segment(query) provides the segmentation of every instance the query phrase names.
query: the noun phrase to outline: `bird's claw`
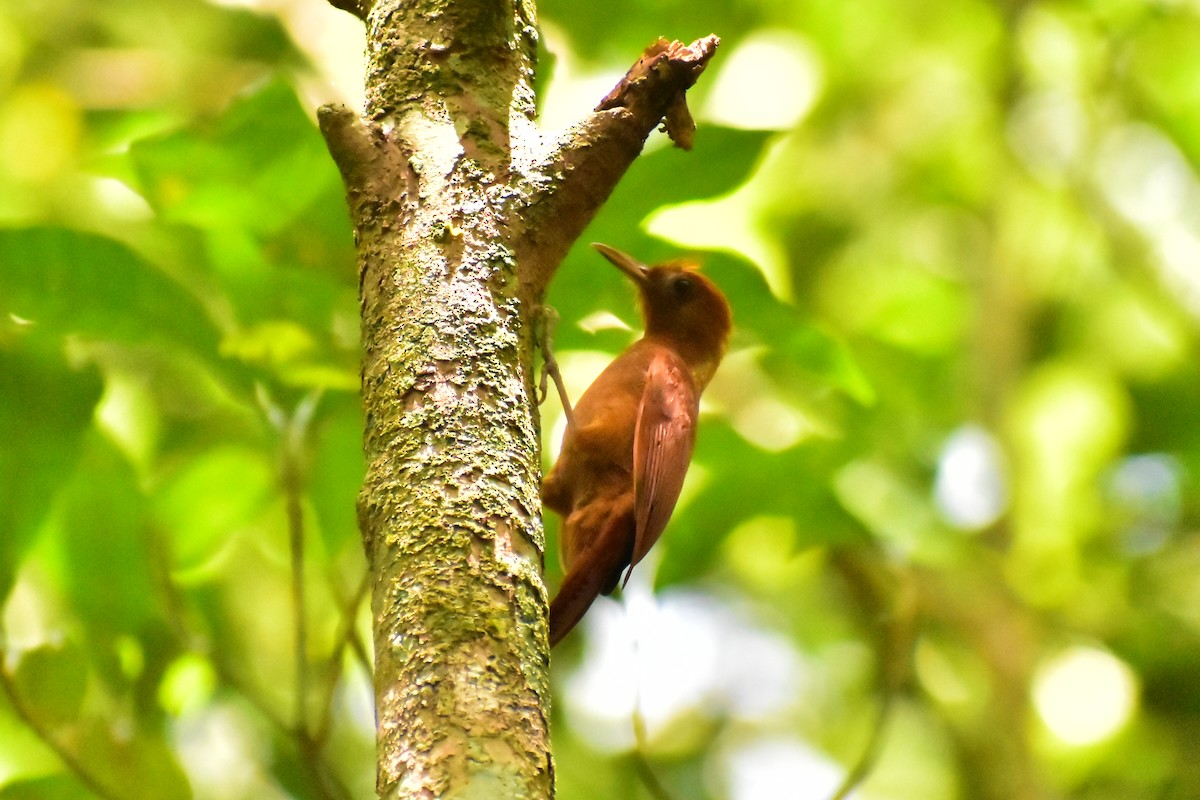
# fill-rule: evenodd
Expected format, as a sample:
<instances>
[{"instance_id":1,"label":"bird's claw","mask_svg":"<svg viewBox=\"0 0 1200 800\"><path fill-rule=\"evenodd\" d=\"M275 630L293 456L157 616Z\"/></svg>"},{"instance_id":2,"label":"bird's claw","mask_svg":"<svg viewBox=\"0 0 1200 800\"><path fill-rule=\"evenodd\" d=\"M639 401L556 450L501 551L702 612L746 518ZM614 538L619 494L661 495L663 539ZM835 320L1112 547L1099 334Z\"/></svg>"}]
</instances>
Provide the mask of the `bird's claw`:
<instances>
[{"instance_id":1,"label":"bird's claw","mask_svg":"<svg viewBox=\"0 0 1200 800\"><path fill-rule=\"evenodd\" d=\"M572 419L572 409L558 365L553 353L552 342L554 331L559 321L559 315L553 307L544 305L539 308L540 329L538 337L538 345L541 352L543 361L538 386L538 405L543 404L548 396L548 381L553 380L569 425Z\"/></svg>"}]
</instances>

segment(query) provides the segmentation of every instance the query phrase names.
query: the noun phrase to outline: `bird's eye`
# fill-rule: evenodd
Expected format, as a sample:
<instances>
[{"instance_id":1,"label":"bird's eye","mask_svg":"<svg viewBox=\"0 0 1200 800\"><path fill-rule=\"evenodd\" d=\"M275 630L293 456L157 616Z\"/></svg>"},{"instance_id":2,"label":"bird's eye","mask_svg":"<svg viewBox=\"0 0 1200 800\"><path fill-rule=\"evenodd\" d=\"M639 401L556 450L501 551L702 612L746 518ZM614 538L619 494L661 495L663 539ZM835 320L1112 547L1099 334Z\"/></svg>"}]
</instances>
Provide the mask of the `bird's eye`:
<instances>
[{"instance_id":1,"label":"bird's eye","mask_svg":"<svg viewBox=\"0 0 1200 800\"><path fill-rule=\"evenodd\" d=\"M694 282L690 277L682 276L675 279L672 283L672 290L677 299L684 300L691 296L695 287Z\"/></svg>"}]
</instances>

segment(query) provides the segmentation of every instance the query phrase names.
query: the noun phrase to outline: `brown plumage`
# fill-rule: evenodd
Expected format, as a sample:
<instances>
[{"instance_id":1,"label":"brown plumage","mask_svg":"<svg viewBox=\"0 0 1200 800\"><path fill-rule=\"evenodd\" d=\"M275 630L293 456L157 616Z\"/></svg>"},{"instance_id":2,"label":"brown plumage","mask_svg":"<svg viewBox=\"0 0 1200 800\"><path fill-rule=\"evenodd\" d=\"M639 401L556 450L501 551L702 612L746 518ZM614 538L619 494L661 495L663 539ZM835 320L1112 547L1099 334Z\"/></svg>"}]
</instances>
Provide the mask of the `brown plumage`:
<instances>
[{"instance_id":1,"label":"brown plumage","mask_svg":"<svg viewBox=\"0 0 1200 800\"><path fill-rule=\"evenodd\" d=\"M731 325L731 310L721 291L691 265L676 263L647 267L627 255L603 244L592 245L639 286L646 333L612 362L579 399L564 436L559 459L542 484L544 504L563 516L561 549L566 575L550 610L550 644L557 644L580 620L598 594L609 594L646 554L664 530L678 498L690 461L695 440L699 398L724 354Z\"/></svg>"}]
</instances>

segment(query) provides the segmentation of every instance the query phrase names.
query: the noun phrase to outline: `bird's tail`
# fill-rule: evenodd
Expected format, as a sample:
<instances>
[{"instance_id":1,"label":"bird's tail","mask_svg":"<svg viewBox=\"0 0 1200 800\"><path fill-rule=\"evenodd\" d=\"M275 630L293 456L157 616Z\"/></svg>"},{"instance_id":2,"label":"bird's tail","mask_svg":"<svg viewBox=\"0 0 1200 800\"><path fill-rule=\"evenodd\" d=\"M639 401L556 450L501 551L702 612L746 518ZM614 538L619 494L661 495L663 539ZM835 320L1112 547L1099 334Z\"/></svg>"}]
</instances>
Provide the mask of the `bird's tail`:
<instances>
[{"instance_id":1,"label":"bird's tail","mask_svg":"<svg viewBox=\"0 0 1200 800\"><path fill-rule=\"evenodd\" d=\"M553 647L575 627L598 595L611 593L619 582L623 570L629 564L633 544L632 513L611 516L601 536L592 541L592 545L576 557L550 606L550 646Z\"/></svg>"}]
</instances>

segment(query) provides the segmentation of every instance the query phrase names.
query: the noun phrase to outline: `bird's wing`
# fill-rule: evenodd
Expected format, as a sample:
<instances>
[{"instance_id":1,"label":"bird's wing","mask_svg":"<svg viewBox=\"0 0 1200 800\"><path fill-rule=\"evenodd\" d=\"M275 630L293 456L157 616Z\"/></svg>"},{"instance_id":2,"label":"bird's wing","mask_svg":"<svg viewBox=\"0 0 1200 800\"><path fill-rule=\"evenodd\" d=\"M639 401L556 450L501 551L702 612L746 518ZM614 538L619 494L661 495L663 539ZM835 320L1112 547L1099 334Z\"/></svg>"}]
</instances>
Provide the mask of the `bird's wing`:
<instances>
[{"instance_id":1,"label":"bird's wing","mask_svg":"<svg viewBox=\"0 0 1200 800\"><path fill-rule=\"evenodd\" d=\"M686 363L673 352L664 349L655 354L648 367L634 435L635 540L629 570L644 557L661 535L675 507L690 461L694 445L698 410L698 394Z\"/></svg>"}]
</instances>

